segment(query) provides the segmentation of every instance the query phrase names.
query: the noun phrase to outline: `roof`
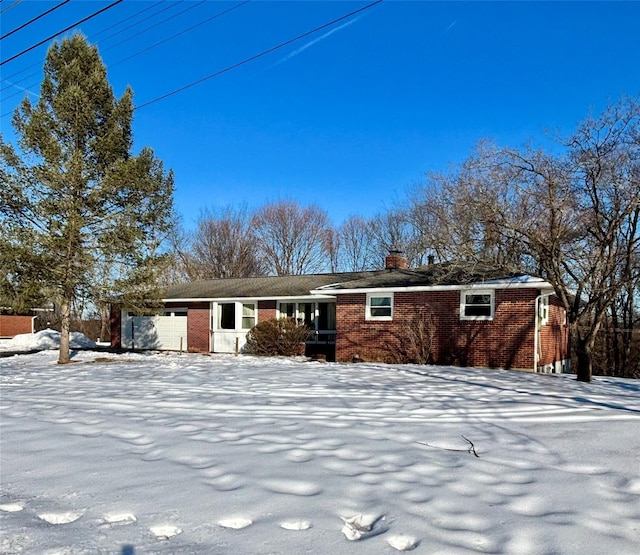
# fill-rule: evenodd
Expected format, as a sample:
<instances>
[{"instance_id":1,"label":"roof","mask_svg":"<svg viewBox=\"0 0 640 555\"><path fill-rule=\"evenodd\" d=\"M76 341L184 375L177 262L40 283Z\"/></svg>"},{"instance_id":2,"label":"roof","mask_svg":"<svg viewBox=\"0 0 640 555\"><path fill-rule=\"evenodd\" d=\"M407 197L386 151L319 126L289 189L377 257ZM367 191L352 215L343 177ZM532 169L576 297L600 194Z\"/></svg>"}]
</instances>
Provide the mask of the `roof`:
<instances>
[{"instance_id":1,"label":"roof","mask_svg":"<svg viewBox=\"0 0 640 555\"><path fill-rule=\"evenodd\" d=\"M196 281L172 286L168 288L165 299L198 299L237 298L292 297L309 296L311 291L329 285L344 282L351 282L376 273L370 272L336 273L301 275L279 276L267 276L244 278L232 278L205 280Z\"/></svg>"},{"instance_id":2,"label":"roof","mask_svg":"<svg viewBox=\"0 0 640 555\"><path fill-rule=\"evenodd\" d=\"M452 286L495 283L504 280L516 281L528 283L530 277L520 272L510 272L485 264L455 263L448 262L426 266L416 269L389 269L359 272L241 278L234 278L203 280L172 286L167 291L165 299L207 299L252 298L301 297L314 293L331 295L354 290L379 289L387 288L392 289L417 287Z\"/></svg>"}]
</instances>

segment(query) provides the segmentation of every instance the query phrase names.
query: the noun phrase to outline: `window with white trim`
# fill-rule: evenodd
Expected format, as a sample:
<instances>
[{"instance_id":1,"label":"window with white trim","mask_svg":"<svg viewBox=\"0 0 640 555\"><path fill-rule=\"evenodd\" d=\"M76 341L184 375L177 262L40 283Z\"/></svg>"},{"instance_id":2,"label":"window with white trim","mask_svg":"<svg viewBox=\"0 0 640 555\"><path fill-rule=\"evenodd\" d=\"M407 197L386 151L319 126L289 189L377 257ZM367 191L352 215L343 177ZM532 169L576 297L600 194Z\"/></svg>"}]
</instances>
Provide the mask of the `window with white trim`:
<instances>
[{"instance_id":1,"label":"window with white trim","mask_svg":"<svg viewBox=\"0 0 640 555\"><path fill-rule=\"evenodd\" d=\"M392 320L393 314L393 294L381 294L367 293L366 320Z\"/></svg>"},{"instance_id":2,"label":"window with white trim","mask_svg":"<svg viewBox=\"0 0 640 555\"><path fill-rule=\"evenodd\" d=\"M462 290L461 295L460 318L463 320L493 320L494 314L495 294L494 290L480 290L473 289L471 290Z\"/></svg>"},{"instance_id":3,"label":"window with white trim","mask_svg":"<svg viewBox=\"0 0 640 555\"><path fill-rule=\"evenodd\" d=\"M254 327L256 323L256 318L255 303L244 303L242 306L242 329L250 329Z\"/></svg>"}]
</instances>

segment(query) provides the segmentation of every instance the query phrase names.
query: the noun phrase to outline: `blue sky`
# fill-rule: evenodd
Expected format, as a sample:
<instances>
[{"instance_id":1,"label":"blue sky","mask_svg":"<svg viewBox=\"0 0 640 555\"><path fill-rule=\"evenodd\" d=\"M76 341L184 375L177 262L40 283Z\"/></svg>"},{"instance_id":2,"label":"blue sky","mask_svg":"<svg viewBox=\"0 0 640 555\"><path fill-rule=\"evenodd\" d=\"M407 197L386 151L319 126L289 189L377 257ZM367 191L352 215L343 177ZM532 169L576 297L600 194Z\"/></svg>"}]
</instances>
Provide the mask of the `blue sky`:
<instances>
[{"instance_id":1,"label":"blue sky","mask_svg":"<svg viewBox=\"0 0 640 555\"><path fill-rule=\"evenodd\" d=\"M447 2L386 0L345 20L179 93L136 110L134 122L136 149L150 145L176 176L176 207L187 227L193 226L202 208L218 209L234 203L256 207L283 197L321 206L337 225L352 214L369 217L392 206L409 188L421 182L426 171L443 170L463 159L477 141L488 136L504 145L518 146L530 140L542 143L548 130L568 134L592 109L598 111L622 94L640 95L640 2ZM127 0L76 27L99 47L117 96L128 83L134 89L136 105L143 105L372 3L356 1L222 1ZM38 94L46 44L0 66L2 83L1 128L5 140L13 141L9 115L28 91ZM114 1L74 0L0 42L3 61ZM62 1L0 0L2 36ZM201 24L171 40L166 39Z\"/></svg>"}]
</instances>

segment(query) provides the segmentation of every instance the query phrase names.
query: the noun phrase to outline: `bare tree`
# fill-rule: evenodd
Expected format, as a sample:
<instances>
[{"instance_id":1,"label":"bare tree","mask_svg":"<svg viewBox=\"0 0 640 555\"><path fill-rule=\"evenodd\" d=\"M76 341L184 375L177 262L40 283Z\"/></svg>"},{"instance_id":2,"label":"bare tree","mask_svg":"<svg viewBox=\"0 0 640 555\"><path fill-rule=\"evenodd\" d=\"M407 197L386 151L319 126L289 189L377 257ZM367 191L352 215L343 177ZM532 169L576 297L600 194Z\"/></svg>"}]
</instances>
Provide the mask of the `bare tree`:
<instances>
[{"instance_id":1,"label":"bare tree","mask_svg":"<svg viewBox=\"0 0 640 555\"><path fill-rule=\"evenodd\" d=\"M516 267L521 268L524 262L521 246L513 234L509 235L504 229L499 229L492 214L496 206L502 206L504 210L510 209L510 219L519 219L511 200L511 186L499 177L493 165L497 149L483 140L476 147L469 158L462 163L460 167L446 173L428 173L425 184L413 190L410 199L409 218L415 229L416 250L432 254L441 261L452 260L471 262L488 262L501 267L509 268Z\"/></svg>"},{"instance_id":2,"label":"bare tree","mask_svg":"<svg viewBox=\"0 0 640 555\"><path fill-rule=\"evenodd\" d=\"M257 238L257 245L264 257L269 273L280 275L298 275L323 271L329 266L329 254L326 249L327 234L331 227L326 212L317 206L301 207L296 201L281 200L258 209L251 222Z\"/></svg>"},{"instance_id":3,"label":"bare tree","mask_svg":"<svg viewBox=\"0 0 640 555\"><path fill-rule=\"evenodd\" d=\"M634 263L640 251L640 236L637 225L640 206L640 107L636 101L624 100L611 106L599 117L587 119L572 137L562 142L568 151L560 158L529 151L521 152L505 151L505 162L520 182L519 193L529 219L525 225L515 226L514 230L539 263L544 277L552 284L568 312L577 360L577 376L580 381L590 381L592 373L592 356L597 334L620 295L630 286L634 271Z\"/></svg>"},{"instance_id":4,"label":"bare tree","mask_svg":"<svg viewBox=\"0 0 640 555\"><path fill-rule=\"evenodd\" d=\"M379 253L375 253L375 238L372 231L372 227L366 219L360 216L352 215L338 228L337 233L340 239L340 267L342 270L352 272L375 269L380 268L381 260Z\"/></svg>"},{"instance_id":5,"label":"bare tree","mask_svg":"<svg viewBox=\"0 0 640 555\"><path fill-rule=\"evenodd\" d=\"M337 229L331 227L326 230L324 240L324 249L327 253L328 265L328 270L333 273L340 271L341 263L340 259L342 248L342 239Z\"/></svg>"},{"instance_id":6,"label":"bare tree","mask_svg":"<svg viewBox=\"0 0 640 555\"><path fill-rule=\"evenodd\" d=\"M251 217L246 207L228 207L217 212L205 209L200 215L196 231L190 236L190 249L181 255L184 266L191 279L235 278L265 275L265 270L251 222Z\"/></svg>"},{"instance_id":7,"label":"bare tree","mask_svg":"<svg viewBox=\"0 0 640 555\"><path fill-rule=\"evenodd\" d=\"M393 207L377 214L369 222L370 232L374 240L371 251L375 260L382 262L390 251L401 251L407 258L411 267L419 266L424 263L425 255L422 245L417 239L414 226L412 224L409 211L399 207Z\"/></svg>"},{"instance_id":8,"label":"bare tree","mask_svg":"<svg viewBox=\"0 0 640 555\"><path fill-rule=\"evenodd\" d=\"M483 142L456 171L437 177L437 182L424 203L414 203L414 208L428 225L423 227L423 233L430 233L436 248L454 257L483 260L503 266L527 267L550 283L567 312L576 358L576 370L578 381L591 381L594 347L599 330L607 320L626 313L624 329L633 329L633 304L638 294L638 261L640 254L640 237L638 225L640 206L640 107L636 100L624 99L607 108L601 116L588 118L570 138L558 141L558 147L553 154L529 147L518 149L497 148Z\"/></svg>"}]
</instances>

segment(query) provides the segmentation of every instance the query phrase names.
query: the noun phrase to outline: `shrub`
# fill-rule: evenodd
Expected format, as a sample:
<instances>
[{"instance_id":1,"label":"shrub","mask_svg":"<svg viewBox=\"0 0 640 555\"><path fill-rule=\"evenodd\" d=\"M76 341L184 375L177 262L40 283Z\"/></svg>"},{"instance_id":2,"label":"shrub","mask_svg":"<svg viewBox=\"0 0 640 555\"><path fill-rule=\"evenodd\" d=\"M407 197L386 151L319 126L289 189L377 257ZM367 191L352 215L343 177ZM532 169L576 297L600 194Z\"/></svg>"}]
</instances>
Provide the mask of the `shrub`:
<instances>
[{"instance_id":1,"label":"shrub","mask_svg":"<svg viewBox=\"0 0 640 555\"><path fill-rule=\"evenodd\" d=\"M247 335L247 342L244 351L249 354L266 355L294 356L304 354L305 346L305 342L310 338L311 333L307 327L298 323L291 319L283 318L267 320L259 323L250 330Z\"/></svg>"},{"instance_id":2,"label":"shrub","mask_svg":"<svg viewBox=\"0 0 640 555\"><path fill-rule=\"evenodd\" d=\"M433 312L427 308L422 308L408 320L402 329L402 332L395 335L395 344L388 347L388 353L387 362L398 363L428 364L432 362L433 349L436 329L436 321Z\"/></svg>"}]
</instances>

